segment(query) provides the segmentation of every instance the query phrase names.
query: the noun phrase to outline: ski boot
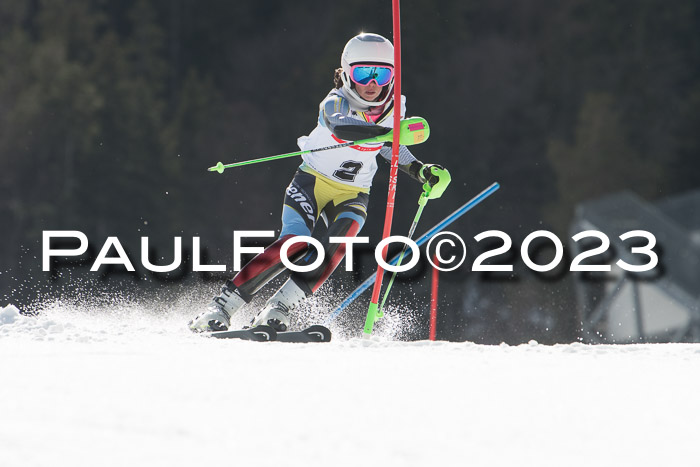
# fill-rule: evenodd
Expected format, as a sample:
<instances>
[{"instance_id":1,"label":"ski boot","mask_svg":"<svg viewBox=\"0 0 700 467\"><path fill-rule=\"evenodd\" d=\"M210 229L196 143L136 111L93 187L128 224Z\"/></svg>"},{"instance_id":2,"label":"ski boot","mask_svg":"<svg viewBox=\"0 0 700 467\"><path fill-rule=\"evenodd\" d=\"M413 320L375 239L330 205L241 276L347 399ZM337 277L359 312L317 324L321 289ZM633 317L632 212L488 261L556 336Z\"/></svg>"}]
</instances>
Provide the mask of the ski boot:
<instances>
[{"instance_id":1,"label":"ski boot","mask_svg":"<svg viewBox=\"0 0 700 467\"><path fill-rule=\"evenodd\" d=\"M272 303L268 302L265 308L255 317L251 323L251 327L255 327L261 325L267 325L279 332L283 332L288 330L290 325L290 308L280 301L277 301Z\"/></svg>"},{"instance_id":2,"label":"ski boot","mask_svg":"<svg viewBox=\"0 0 700 467\"><path fill-rule=\"evenodd\" d=\"M229 329L231 316L247 302L236 292L235 288L229 280L222 289L221 294L213 298L212 302L208 306L205 311L188 323L189 329L195 332L205 332L224 331Z\"/></svg>"},{"instance_id":3,"label":"ski boot","mask_svg":"<svg viewBox=\"0 0 700 467\"><path fill-rule=\"evenodd\" d=\"M267 325L279 332L284 332L289 329L291 320L290 319L291 313L306 296L305 292L293 281L290 278L267 302L265 308L255 317L251 323L251 327L262 325Z\"/></svg>"}]
</instances>

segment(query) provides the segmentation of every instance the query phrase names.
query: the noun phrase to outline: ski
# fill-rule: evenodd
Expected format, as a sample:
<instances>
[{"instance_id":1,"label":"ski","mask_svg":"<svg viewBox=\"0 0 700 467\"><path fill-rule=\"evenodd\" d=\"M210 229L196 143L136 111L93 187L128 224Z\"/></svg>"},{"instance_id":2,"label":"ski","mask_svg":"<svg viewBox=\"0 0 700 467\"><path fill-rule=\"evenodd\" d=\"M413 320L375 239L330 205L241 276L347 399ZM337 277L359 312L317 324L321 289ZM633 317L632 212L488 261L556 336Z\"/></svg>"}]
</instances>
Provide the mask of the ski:
<instances>
[{"instance_id":1,"label":"ski","mask_svg":"<svg viewBox=\"0 0 700 467\"><path fill-rule=\"evenodd\" d=\"M218 331L210 333L211 338L212 337L223 339L233 339L231 338L260 342L275 341L278 333L271 326L262 325L252 328L237 330Z\"/></svg>"},{"instance_id":2,"label":"ski","mask_svg":"<svg viewBox=\"0 0 700 467\"><path fill-rule=\"evenodd\" d=\"M320 325L314 325L300 331L294 331L278 332L266 325L262 325L251 328L238 330L220 331L210 333L211 337L223 339L239 339L260 342L267 342L271 341L295 343L330 342L332 334L329 329Z\"/></svg>"},{"instance_id":3,"label":"ski","mask_svg":"<svg viewBox=\"0 0 700 467\"><path fill-rule=\"evenodd\" d=\"M331 331L326 327L319 325L313 325L301 331L296 331L278 332L277 335L276 341L282 342L301 343L324 342L330 342L331 338Z\"/></svg>"}]
</instances>

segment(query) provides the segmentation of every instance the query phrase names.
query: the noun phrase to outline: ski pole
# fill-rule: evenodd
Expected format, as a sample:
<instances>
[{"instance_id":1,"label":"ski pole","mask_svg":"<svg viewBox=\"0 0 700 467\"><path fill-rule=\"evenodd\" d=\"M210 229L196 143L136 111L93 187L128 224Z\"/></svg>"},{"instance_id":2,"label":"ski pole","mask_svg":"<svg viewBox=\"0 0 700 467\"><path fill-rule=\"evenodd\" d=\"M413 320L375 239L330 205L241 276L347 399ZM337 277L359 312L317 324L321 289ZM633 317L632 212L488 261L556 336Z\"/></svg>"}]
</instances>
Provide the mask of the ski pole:
<instances>
[{"instance_id":1,"label":"ski pole","mask_svg":"<svg viewBox=\"0 0 700 467\"><path fill-rule=\"evenodd\" d=\"M208 171L215 171L221 174L225 169L274 160L302 155L313 152L317 152L347 147L348 146L380 142L382 142L378 136L373 138L357 141L353 141L331 146L310 150L306 150L283 154L265 157L251 160L228 164L223 164L222 162L218 162L216 166L210 167L209 166Z\"/></svg>"},{"instance_id":2,"label":"ski pole","mask_svg":"<svg viewBox=\"0 0 700 467\"><path fill-rule=\"evenodd\" d=\"M427 242L427 241L481 202L501 187L496 181L480 193L457 209L416 240L416 244L420 246ZM327 325L337 318L343 311L374 283L376 275L376 271L351 292L346 299L337 306L326 320L325 323ZM398 254L387 263L393 265L397 264L399 258ZM409 256L413 251L408 251Z\"/></svg>"},{"instance_id":3,"label":"ski pole","mask_svg":"<svg viewBox=\"0 0 700 467\"><path fill-rule=\"evenodd\" d=\"M418 202L419 207L408 233L407 238L411 239L414 233L425 206L429 199L430 189L431 189L430 185L426 184L423 191L420 196ZM388 296L394 281L399 271L394 271L391 278L388 283L383 298L375 318L380 318L384 316L384 306L388 298ZM400 266L407 249L408 244L405 244L399 256L396 266Z\"/></svg>"},{"instance_id":4,"label":"ski pole","mask_svg":"<svg viewBox=\"0 0 700 467\"><path fill-rule=\"evenodd\" d=\"M393 137L393 130L389 130L386 134L381 135L370 138L354 141L350 141L336 145L329 146L315 149L305 150L244 161L228 164L224 164L220 161L214 166L206 169L211 172L215 171L221 174L225 169L285 158L298 156L310 153L342 148L350 146L374 143L384 143L392 141ZM405 146L419 144L427 140L430 133L430 129L426 120L420 117L411 117L401 121L400 126L400 144Z\"/></svg>"}]
</instances>

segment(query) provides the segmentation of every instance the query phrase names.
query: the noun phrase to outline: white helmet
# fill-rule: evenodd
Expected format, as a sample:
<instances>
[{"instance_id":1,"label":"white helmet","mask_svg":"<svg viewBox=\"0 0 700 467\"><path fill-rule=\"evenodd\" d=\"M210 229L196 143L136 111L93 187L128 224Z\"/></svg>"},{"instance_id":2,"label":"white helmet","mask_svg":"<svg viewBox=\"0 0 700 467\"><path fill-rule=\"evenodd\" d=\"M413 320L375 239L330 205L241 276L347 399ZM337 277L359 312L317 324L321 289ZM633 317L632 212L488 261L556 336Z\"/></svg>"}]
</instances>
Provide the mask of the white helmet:
<instances>
[{"instance_id":1,"label":"white helmet","mask_svg":"<svg viewBox=\"0 0 700 467\"><path fill-rule=\"evenodd\" d=\"M366 110L370 107L383 105L391 95L393 88L394 78L384 87L377 101L367 101L361 98L355 89L354 84L350 78L351 69L352 65L360 63L373 63L390 65L393 69L394 63L394 47L389 40L378 34L363 33L354 37L346 44L341 57L341 64L343 71L341 75L343 92L353 106L360 110Z\"/></svg>"}]
</instances>

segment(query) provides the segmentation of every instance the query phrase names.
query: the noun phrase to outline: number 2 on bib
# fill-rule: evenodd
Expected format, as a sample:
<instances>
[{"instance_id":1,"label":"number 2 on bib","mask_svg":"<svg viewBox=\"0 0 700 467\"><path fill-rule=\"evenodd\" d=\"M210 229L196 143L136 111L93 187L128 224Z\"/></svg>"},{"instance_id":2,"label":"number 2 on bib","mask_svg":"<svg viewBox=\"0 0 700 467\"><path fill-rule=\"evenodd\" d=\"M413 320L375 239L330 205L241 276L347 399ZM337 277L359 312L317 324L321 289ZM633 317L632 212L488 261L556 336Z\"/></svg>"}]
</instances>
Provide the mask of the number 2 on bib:
<instances>
[{"instance_id":1,"label":"number 2 on bib","mask_svg":"<svg viewBox=\"0 0 700 467\"><path fill-rule=\"evenodd\" d=\"M359 172L363 166L363 163L355 161L344 161L340 166L341 168L333 172L333 176L338 179L347 182L353 182Z\"/></svg>"}]
</instances>

